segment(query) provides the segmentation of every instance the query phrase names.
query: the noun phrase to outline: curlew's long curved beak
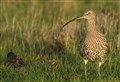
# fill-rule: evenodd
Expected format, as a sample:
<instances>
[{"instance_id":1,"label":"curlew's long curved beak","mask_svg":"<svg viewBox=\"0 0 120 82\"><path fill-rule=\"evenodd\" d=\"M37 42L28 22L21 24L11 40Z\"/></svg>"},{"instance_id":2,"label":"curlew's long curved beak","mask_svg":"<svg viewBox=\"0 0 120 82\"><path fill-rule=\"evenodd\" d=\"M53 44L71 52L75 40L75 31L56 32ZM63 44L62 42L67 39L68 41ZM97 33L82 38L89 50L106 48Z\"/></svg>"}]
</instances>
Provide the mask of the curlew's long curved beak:
<instances>
[{"instance_id":1,"label":"curlew's long curved beak","mask_svg":"<svg viewBox=\"0 0 120 82\"><path fill-rule=\"evenodd\" d=\"M81 19L83 17L78 16L74 18L65 23L63 26L64 27L71 22L77 20L77 19Z\"/></svg>"},{"instance_id":2,"label":"curlew's long curved beak","mask_svg":"<svg viewBox=\"0 0 120 82\"><path fill-rule=\"evenodd\" d=\"M84 16L78 16L74 18L65 23L60 30L61 30L67 25L71 22L77 20L84 18Z\"/></svg>"},{"instance_id":3,"label":"curlew's long curved beak","mask_svg":"<svg viewBox=\"0 0 120 82\"><path fill-rule=\"evenodd\" d=\"M83 17L85 16L81 16L76 19L78 20L85 18Z\"/></svg>"}]
</instances>

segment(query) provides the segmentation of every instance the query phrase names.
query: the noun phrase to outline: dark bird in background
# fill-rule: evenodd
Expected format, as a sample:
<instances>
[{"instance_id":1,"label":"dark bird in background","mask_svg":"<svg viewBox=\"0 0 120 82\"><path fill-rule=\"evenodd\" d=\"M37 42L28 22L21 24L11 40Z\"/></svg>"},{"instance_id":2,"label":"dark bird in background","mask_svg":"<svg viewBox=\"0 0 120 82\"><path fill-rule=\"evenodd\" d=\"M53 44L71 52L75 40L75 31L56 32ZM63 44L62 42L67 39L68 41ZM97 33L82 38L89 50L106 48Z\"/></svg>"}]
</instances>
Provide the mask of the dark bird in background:
<instances>
[{"instance_id":1,"label":"dark bird in background","mask_svg":"<svg viewBox=\"0 0 120 82\"><path fill-rule=\"evenodd\" d=\"M22 67L24 64L23 60L14 53L13 52L9 52L7 55L7 61L8 65L11 65L15 67Z\"/></svg>"}]
</instances>

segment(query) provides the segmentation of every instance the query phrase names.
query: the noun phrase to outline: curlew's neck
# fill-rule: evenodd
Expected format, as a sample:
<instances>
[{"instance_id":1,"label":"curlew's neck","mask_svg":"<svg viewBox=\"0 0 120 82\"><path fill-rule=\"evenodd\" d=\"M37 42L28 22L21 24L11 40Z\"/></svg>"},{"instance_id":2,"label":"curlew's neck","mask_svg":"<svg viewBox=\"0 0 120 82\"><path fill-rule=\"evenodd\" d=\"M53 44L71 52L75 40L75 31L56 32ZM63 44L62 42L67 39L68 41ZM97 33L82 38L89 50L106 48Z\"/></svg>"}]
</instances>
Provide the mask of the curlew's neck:
<instances>
[{"instance_id":1,"label":"curlew's neck","mask_svg":"<svg viewBox=\"0 0 120 82\"><path fill-rule=\"evenodd\" d=\"M88 23L87 30L88 32L87 33L91 35L91 34L94 35L97 33L98 33L99 29L98 31L97 23L96 19L88 19Z\"/></svg>"}]
</instances>

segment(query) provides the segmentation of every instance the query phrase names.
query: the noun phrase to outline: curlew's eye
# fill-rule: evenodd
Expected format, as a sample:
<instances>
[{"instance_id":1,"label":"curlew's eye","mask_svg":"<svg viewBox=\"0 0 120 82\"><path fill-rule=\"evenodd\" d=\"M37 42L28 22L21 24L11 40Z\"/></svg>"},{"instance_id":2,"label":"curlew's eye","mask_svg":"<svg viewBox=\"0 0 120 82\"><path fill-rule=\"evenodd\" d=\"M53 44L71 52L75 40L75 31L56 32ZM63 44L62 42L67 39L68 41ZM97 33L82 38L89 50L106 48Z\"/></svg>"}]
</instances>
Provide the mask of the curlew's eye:
<instances>
[{"instance_id":1,"label":"curlew's eye","mask_svg":"<svg viewBox=\"0 0 120 82\"><path fill-rule=\"evenodd\" d=\"M90 13L91 12L87 13L90 14Z\"/></svg>"}]
</instances>

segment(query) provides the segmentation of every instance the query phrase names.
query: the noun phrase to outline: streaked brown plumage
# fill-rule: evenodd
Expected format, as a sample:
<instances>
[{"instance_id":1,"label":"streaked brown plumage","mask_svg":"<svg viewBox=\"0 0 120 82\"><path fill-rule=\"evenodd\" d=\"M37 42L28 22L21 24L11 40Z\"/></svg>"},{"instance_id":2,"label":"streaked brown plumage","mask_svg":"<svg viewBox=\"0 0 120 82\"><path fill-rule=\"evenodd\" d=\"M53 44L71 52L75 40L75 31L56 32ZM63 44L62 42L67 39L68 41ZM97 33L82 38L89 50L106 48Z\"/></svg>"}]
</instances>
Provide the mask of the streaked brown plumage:
<instances>
[{"instance_id":1,"label":"streaked brown plumage","mask_svg":"<svg viewBox=\"0 0 120 82\"><path fill-rule=\"evenodd\" d=\"M78 19L82 19L83 18L88 20L87 32L86 36L82 42L81 45L81 49L80 47L81 54L84 59L85 65L85 76L87 80L87 72L86 65L88 61L95 61L93 62L97 63L98 68L97 69L97 70L100 77L100 67L102 63L103 65L107 49L107 42L105 36L101 33L97 24L97 21L95 12L91 10L91 11L86 12L83 16L78 18Z\"/></svg>"},{"instance_id":2,"label":"streaked brown plumage","mask_svg":"<svg viewBox=\"0 0 120 82\"><path fill-rule=\"evenodd\" d=\"M82 42L81 41L80 49L81 55L84 59L85 67L85 77L87 80L87 70L86 65L88 62L89 61L94 61L97 65L97 69L99 77L100 75L100 71L99 73L101 65L104 63L106 53L107 49L107 42L105 36L101 33L97 24L97 21L95 12L92 10L87 12L81 17L76 17L73 19L64 24L63 27L65 26L72 21L80 19L87 19L88 23L87 30L86 38L85 36Z\"/></svg>"}]
</instances>

